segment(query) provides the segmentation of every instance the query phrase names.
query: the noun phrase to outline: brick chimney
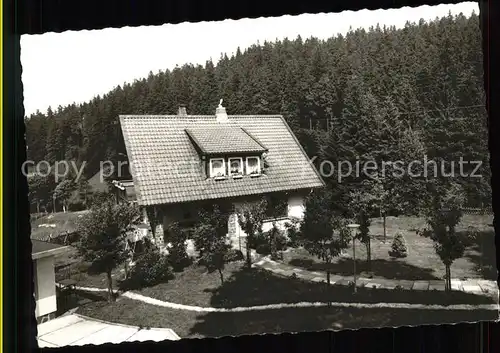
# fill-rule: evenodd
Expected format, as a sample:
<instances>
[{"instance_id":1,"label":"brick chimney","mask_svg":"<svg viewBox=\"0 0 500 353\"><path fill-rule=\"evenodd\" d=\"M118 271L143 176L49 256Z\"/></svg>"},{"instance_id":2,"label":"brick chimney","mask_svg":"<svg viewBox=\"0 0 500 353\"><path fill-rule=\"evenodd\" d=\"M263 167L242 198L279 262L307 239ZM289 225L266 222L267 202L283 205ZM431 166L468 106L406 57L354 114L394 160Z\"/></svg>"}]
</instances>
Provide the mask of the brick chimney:
<instances>
[{"instance_id":1,"label":"brick chimney","mask_svg":"<svg viewBox=\"0 0 500 353\"><path fill-rule=\"evenodd\" d=\"M222 106L222 100L221 98L219 105L216 109L216 119L218 123L226 122L228 121L228 117L226 112L226 108Z\"/></svg>"},{"instance_id":2,"label":"brick chimney","mask_svg":"<svg viewBox=\"0 0 500 353\"><path fill-rule=\"evenodd\" d=\"M181 116L187 116L186 105L180 104L182 105L179 105L178 111L178 115Z\"/></svg>"}]
</instances>

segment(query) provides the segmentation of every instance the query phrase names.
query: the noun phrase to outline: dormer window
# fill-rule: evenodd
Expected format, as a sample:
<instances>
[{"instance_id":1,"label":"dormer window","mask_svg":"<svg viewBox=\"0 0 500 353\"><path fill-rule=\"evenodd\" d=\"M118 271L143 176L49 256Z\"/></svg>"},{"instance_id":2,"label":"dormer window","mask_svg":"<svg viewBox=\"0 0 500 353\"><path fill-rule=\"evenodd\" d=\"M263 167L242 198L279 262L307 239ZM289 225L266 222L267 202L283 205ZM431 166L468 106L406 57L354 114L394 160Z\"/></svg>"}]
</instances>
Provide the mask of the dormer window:
<instances>
[{"instance_id":1,"label":"dormer window","mask_svg":"<svg viewBox=\"0 0 500 353\"><path fill-rule=\"evenodd\" d=\"M233 178L240 177L243 175L243 159L241 158L229 158L229 175L233 176Z\"/></svg>"},{"instance_id":2,"label":"dormer window","mask_svg":"<svg viewBox=\"0 0 500 353\"><path fill-rule=\"evenodd\" d=\"M216 178L224 178L226 175L225 160L222 158L212 158L214 159L210 159L210 176Z\"/></svg>"},{"instance_id":3,"label":"dormer window","mask_svg":"<svg viewBox=\"0 0 500 353\"><path fill-rule=\"evenodd\" d=\"M247 157L246 160L246 168L247 174L252 176L256 176L261 174L261 167L260 158L258 157Z\"/></svg>"}]
</instances>

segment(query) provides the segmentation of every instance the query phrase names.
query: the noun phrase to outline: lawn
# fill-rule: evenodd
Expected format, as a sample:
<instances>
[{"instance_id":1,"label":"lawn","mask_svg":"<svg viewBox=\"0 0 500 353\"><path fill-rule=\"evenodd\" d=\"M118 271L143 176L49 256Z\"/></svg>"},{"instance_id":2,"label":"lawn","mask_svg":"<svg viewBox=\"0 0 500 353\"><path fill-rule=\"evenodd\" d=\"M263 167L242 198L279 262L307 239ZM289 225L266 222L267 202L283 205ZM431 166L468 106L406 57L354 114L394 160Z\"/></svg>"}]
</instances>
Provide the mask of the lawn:
<instances>
[{"instance_id":1,"label":"lawn","mask_svg":"<svg viewBox=\"0 0 500 353\"><path fill-rule=\"evenodd\" d=\"M31 224L32 229L31 234L31 238L32 238L44 241L48 240L50 236L55 237L65 232L69 232L70 233L75 231L77 227L77 220L88 211L81 211L79 212L65 212L52 213L39 217L33 217Z\"/></svg>"},{"instance_id":2,"label":"lawn","mask_svg":"<svg viewBox=\"0 0 500 353\"><path fill-rule=\"evenodd\" d=\"M145 327L170 327L182 337L208 337L279 332L291 332L385 326L397 326L497 319L496 311L389 309L372 308L368 309L344 308L300 308L231 313L199 313L154 306L122 297L112 303L106 303L104 293L87 293L79 292L72 303L64 303L61 307L78 307L77 313L108 321ZM168 282L134 291L143 295L165 301L187 305L221 308L231 308L286 303L311 302L411 303L418 304L490 304L496 302L493 298L460 292L391 290L387 289L362 288L354 295L351 288L344 286L331 286L289 277L279 276L259 268L247 270L243 261L228 263L224 271L225 281L221 284L218 272L208 273L204 267L191 265ZM406 220L389 218L388 223L388 238L386 244L381 240L381 225L375 222L371 229L374 235L373 246L374 262L375 276L388 278L388 271L393 271L395 278L405 271L405 275L412 271L414 278L423 279L438 278L441 265L430 242L415 235L413 229L419 225ZM393 235L397 229L404 231L411 251L407 259L394 261L389 259L387 252ZM74 253L73 278L77 279L79 286L106 288L105 275L91 276L83 272L75 274L78 270L85 271ZM123 272L118 269L114 274L114 288L118 289ZM346 261L345 271L348 276L352 274L352 260L345 259L338 262ZM294 260L288 252L285 259L290 262ZM301 261L311 260L305 252ZM59 270L56 276L63 276L66 272ZM470 261L472 267L474 260L467 258L463 261ZM303 266L318 266L311 262ZM382 268L382 260L389 265ZM458 269L452 269L456 278ZM337 274L343 274L339 266ZM361 257L365 254L358 250ZM477 216L472 219L479 222ZM495 248L490 245L484 248Z\"/></svg>"},{"instance_id":3,"label":"lawn","mask_svg":"<svg viewBox=\"0 0 500 353\"><path fill-rule=\"evenodd\" d=\"M222 285L217 273L208 274L203 267L191 266L180 273L171 281L135 291L140 294L164 301L187 305L222 308L244 307L285 303L312 302L353 302L372 303L387 302L449 305L454 304L486 304L497 303L494 299L484 296L479 296L462 292L446 293L442 291L420 291L362 288L354 295L352 289L347 286L334 286L293 278L283 277L262 269L255 268L249 271L245 267L243 262L229 263L225 271L226 280Z\"/></svg>"},{"instance_id":4,"label":"lawn","mask_svg":"<svg viewBox=\"0 0 500 353\"><path fill-rule=\"evenodd\" d=\"M290 332L368 327L414 325L466 321L491 320L496 318L497 311L433 310L386 309L326 308L293 308L233 313L204 313L160 307L122 297L112 304L105 301L105 293L91 293L79 292L70 307L78 307L77 313L102 320L145 327L158 327L171 328L183 338L212 337L231 335L255 334L267 332ZM374 303L386 302L393 303L437 304L445 305L458 304L491 304L497 302L492 298L459 292L446 293L441 291L418 291L360 288L357 294L353 294L352 289L346 286L329 286L296 278L279 276L260 268L246 269L244 263L240 261L228 264L224 272L225 280L221 285L218 273L207 273L204 267L191 265L169 282L134 291L143 295L161 300L180 304L206 307L225 308L246 307L273 304L307 302L351 302ZM99 277L94 277L93 281L97 283ZM68 307L66 302L60 306Z\"/></svg>"},{"instance_id":5,"label":"lawn","mask_svg":"<svg viewBox=\"0 0 500 353\"><path fill-rule=\"evenodd\" d=\"M119 323L144 327L158 327L171 328L182 338L194 338L232 336L251 334L353 329L388 326L393 327L415 325L455 323L462 322L490 321L497 319L497 313L493 311L476 310L460 311L392 309L320 308L300 308L230 313L198 313L189 311L170 309L122 298L111 304L103 302L94 302L80 307L76 313L95 318Z\"/></svg>"},{"instance_id":6,"label":"lawn","mask_svg":"<svg viewBox=\"0 0 500 353\"><path fill-rule=\"evenodd\" d=\"M424 220L414 217L388 217L386 222L387 236L385 243L383 237L383 224L381 218L373 219L370 231L372 238L371 244L372 262L372 273L367 272L365 246L357 241L356 245L357 271L360 276L377 278L415 280L435 280L444 278L445 272L444 266L435 252L433 242L429 239L417 235L416 230L424 226ZM457 231L466 231L468 227L473 226L480 232L480 238L469 246L464 257L456 260L451 267L452 277L461 279L474 278L496 279L496 273L494 235L493 228L489 226L492 222L493 216L471 215L464 215ZM322 262L302 248L297 248L284 253L284 261L291 265L317 271L325 268ZM346 252L346 256L338 258L331 266L331 272L338 275L353 276L352 245ZM392 259L388 253L391 247L392 239L397 232L401 232L405 237L408 248L408 256L403 259Z\"/></svg>"}]
</instances>

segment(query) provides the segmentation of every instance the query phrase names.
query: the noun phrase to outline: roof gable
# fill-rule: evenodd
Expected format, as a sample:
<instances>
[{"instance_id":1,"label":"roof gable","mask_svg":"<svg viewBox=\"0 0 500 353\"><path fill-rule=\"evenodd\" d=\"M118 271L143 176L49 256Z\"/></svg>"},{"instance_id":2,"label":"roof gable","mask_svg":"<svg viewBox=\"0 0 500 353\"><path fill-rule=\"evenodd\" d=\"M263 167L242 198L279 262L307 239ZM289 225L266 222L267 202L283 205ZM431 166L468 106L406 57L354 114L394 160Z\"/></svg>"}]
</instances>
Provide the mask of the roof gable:
<instances>
[{"instance_id":1,"label":"roof gable","mask_svg":"<svg viewBox=\"0 0 500 353\"><path fill-rule=\"evenodd\" d=\"M156 116L152 115L134 116L120 116L120 120L134 183L138 203L142 205L150 205L205 200L320 187L325 184L286 123L282 116L277 115L267 116L228 116L228 121L222 124L217 122L215 116ZM268 166L264 175L256 178L247 177L237 180L232 179L220 180L207 179L203 172L202 161L195 146L186 130L190 132L211 129L229 131L240 134L242 131L260 146L267 148L266 162ZM211 146L209 137L204 143L197 141L206 149L218 150Z\"/></svg>"}]
</instances>

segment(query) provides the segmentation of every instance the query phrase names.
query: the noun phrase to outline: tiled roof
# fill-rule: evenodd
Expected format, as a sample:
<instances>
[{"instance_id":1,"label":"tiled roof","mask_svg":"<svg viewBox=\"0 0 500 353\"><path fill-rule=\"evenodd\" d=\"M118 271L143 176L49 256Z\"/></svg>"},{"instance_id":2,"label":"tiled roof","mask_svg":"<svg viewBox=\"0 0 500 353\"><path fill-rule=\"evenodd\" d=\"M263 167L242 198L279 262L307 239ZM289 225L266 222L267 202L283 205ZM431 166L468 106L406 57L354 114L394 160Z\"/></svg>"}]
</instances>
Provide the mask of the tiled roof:
<instances>
[{"instance_id":1,"label":"tiled roof","mask_svg":"<svg viewBox=\"0 0 500 353\"><path fill-rule=\"evenodd\" d=\"M151 115L135 116L120 116L120 121L129 160L138 202L142 205L164 204L252 195L281 191L307 189L325 186L323 181L286 123L282 116L228 116L228 122L218 123L215 116L155 116ZM264 175L254 178L245 175L242 179L213 180L206 178L203 173L200 156L185 130L196 131L222 126L233 128L242 128L251 136L268 149L266 160L268 167Z\"/></svg>"},{"instance_id":2,"label":"tiled roof","mask_svg":"<svg viewBox=\"0 0 500 353\"><path fill-rule=\"evenodd\" d=\"M213 126L201 128L192 127L192 128L186 129L186 133L190 136L193 141L199 148L202 153L209 154L216 154L239 153L253 152L260 153L265 152L267 149L240 127L228 126L225 124L218 124Z\"/></svg>"}]
</instances>

